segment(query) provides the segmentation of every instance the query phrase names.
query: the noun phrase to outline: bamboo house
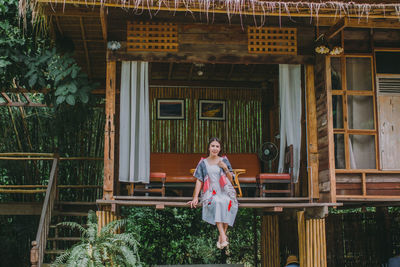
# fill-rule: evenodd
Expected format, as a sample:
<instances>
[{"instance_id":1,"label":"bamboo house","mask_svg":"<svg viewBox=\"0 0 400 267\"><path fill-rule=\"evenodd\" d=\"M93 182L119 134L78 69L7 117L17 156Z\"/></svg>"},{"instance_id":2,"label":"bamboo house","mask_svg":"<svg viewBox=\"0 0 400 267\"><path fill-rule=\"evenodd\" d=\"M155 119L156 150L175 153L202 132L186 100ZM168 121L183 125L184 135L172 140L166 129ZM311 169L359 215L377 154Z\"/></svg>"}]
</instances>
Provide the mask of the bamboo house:
<instances>
[{"instance_id":1,"label":"bamboo house","mask_svg":"<svg viewBox=\"0 0 400 267\"><path fill-rule=\"evenodd\" d=\"M262 214L261 236L262 266L281 266L280 253L276 244L279 240L279 217L288 212L295 218L300 266L327 266L325 217L329 217L328 207L359 207L371 205L395 206L400 200L400 6L396 0L316 1L213 1L153 0L141 1L119 0L37 0L29 2L33 9L48 17L54 37L73 42L76 60L92 80L99 82L100 88L93 93L105 95L104 175L102 187L103 193L98 200L100 225L115 219L121 206L186 207L194 186L191 171L207 150L207 141L212 136L220 137L236 175L235 183L241 208L253 208ZM40 266L44 247L35 242L32 266ZM50 202L53 197L48 189Z\"/></svg>"}]
</instances>

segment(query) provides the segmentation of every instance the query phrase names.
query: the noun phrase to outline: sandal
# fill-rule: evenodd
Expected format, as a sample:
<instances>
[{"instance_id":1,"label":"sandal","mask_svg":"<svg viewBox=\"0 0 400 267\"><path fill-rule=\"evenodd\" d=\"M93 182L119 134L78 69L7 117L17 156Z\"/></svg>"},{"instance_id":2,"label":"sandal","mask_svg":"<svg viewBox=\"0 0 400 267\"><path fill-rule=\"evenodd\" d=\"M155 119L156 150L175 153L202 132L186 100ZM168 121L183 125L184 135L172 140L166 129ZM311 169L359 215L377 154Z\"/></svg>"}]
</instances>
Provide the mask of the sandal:
<instances>
[{"instance_id":1,"label":"sandal","mask_svg":"<svg viewBox=\"0 0 400 267\"><path fill-rule=\"evenodd\" d=\"M220 249L222 249L228 246L229 244L229 242L227 241L222 241L224 242L220 243Z\"/></svg>"},{"instance_id":2,"label":"sandal","mask_svg":"<svg viewBox=\"0 0 400 267\"><path fill-rule=\"evenodd\" d=\"M218 249L222 249L221 246L221 244L218 240L217 243L217 247Z\"/></svg>"}]
</instances>

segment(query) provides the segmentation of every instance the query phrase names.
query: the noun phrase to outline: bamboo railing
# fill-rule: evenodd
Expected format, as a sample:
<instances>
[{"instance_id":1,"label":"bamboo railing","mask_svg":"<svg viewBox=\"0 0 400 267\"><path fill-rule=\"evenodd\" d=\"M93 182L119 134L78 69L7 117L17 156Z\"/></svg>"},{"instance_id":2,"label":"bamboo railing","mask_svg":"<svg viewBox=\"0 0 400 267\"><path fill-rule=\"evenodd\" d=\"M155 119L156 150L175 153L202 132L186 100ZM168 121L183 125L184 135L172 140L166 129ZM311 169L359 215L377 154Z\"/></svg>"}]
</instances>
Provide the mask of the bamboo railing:
<instances>
[{"instance_id":1,"label":"bamboo railing","mask_svg":"<svg viewBox=\"0 0 400 267\"><path fill-rule=\"evenodd\" d=\"M36 239L32 241L32 245L30 257L32 267L41 267L43 262L44 254L45 248L46 250L47 237L49 230L51 220L52 212L56 198L57 192L57 172L59 159L57 155L53 160L53 162L49 182L47 187L45 199L43 205L42 211L37 234Z\"/></svg>"}]
</instances>

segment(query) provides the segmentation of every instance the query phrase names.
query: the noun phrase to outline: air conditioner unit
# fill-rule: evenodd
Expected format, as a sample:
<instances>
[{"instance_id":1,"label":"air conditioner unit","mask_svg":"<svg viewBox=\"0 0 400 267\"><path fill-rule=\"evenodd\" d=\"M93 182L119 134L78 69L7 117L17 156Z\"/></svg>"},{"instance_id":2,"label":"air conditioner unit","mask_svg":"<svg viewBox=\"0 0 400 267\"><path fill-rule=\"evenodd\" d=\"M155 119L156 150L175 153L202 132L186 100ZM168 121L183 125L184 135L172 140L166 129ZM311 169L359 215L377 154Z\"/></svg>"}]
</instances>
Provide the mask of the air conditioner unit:
<instances>
[{"instance_id":1,"label":"air conditioner unit","mask_svg":"<svg viewBox=\"0 0 400 267\"><path fill-rule=\"evenodd\" d=\"M377 90L378 94L400 94L400 74L378 74L376 75L377 81Z\"/></svg>"}]
</instances>

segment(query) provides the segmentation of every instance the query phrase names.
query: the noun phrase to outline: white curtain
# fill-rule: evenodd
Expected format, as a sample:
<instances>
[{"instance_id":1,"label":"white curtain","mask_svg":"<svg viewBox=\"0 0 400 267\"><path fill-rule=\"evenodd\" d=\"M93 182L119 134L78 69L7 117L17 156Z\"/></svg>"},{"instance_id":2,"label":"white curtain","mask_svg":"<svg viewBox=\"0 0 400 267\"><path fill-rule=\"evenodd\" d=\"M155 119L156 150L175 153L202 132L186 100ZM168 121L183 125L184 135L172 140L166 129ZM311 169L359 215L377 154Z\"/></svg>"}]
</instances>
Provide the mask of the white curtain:
<instances>
[{"instance_id":1,"label":"white curtain","mask_svg":"<svg viewBox=\"0 0 400 267\"><path fill-rule=\"evenodd\" d=\"M150 129L149 104L148 62L122 62L120 100L120 141L119 145L120 149L119 156L119 180L127 182L136 182L149 183L150 167Z\"/></svg>"},{"instance_id":2,"label":"white curtain","mask_svg":"<svg viewBox=\"0 0 400 267\"><path fill-rule=\"evenodd\" d=\"M301 65L296 65L280 64L279 67L280 109L280 154L278 172L281 173L284 171L284 164L285 148L290 145L293 145L293 175L294 179L293 182L297 183L299 174L301 138L301 115L302 111L301 104Z\"/></svg>"}]
</instances>

